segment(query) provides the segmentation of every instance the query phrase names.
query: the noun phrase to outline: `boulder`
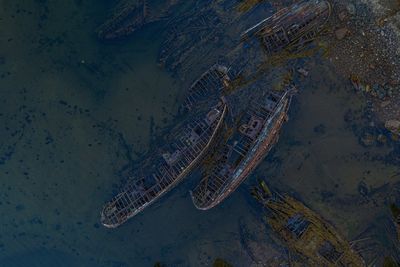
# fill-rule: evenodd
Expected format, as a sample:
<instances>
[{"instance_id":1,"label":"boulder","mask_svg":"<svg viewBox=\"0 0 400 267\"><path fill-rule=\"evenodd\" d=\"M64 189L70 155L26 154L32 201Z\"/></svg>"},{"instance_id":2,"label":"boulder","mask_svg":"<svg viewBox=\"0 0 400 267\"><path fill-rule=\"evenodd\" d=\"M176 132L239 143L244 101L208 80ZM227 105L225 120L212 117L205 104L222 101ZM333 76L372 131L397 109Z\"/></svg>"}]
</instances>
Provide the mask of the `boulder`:
<instances>
[{"instance_id":1,"label":"boulder","mask_svg":"<svg viewBox=\"0 0 400 267\"><path fill-rule=\"evenodd\" d=\"M338 29L335 31L335 35L338 40L341 40L345 38L348 33L348 29L345 27L343 28Z\"/></svg>"},{"instance_id":2,"label":"boulder","mask_svg":"<svg viewBox=\"0 0 400 267\"><path fill-rule=\"evenodd\" d=\"M385 128L392 132L392 133L399 134L400 134L400 121L398 120L387 120L385 124Z\"/></svg>"}]
</instances>

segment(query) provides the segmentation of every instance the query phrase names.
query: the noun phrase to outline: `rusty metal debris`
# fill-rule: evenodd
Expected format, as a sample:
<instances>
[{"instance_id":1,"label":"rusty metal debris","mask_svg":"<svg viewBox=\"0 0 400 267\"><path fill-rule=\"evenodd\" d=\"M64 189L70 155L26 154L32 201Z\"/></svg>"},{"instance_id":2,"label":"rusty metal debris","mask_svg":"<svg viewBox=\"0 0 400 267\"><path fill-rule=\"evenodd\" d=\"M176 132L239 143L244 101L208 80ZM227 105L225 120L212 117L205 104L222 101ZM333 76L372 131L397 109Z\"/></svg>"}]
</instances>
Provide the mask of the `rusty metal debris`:
<instances>
[{"instance_id":1,"label":"rusty metal debris","mask_svg":"<svg viewBox=\"0 0 400 267\"><path fill-rule=\"evenodd\" d=\"M270 190L264 181L260 181L260 185L253 190L252 195L267 209L267 215L266 222L287 246L291 251L301 256L312 266L327 266L331 267L338 266L367 266L362 258L353 248L351 242L349 242L331 225L316 213L292 197L274 192Z\"/></svg>"}]
</instances>

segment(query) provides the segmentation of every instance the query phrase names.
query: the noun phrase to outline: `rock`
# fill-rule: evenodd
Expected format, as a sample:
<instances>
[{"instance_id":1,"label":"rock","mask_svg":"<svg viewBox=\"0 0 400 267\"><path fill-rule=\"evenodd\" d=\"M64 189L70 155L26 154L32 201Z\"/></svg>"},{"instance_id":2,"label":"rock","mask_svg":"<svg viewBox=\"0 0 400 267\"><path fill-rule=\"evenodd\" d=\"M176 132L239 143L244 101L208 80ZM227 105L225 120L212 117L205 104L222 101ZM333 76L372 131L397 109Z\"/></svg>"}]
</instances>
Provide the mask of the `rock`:
<instances>
[{"instance_id":1,"label":"rock","mask_svg":"<svg viewBox=\"0 0 400 267\"><path fill-rule=\"evenodd\" d=\"M345 38L348 33L348 29L344 27L345 28L341 28L335 31L336 38L339 40L341 40Z\"/></svg>"},{"instance_id":2,"label":"rock","mask_svg":"<svg viewBox=\"0 0 400 267\"><path fill-rule=\"evenodd\" d=\"M347 12L345 11L341 11L338 15L339 20L341 21L345 21L347 18Z\"/></svg>"},{"instance_id":3,"label":"rock","mask_svg":"<svg viewBox=\"0 0 400 267\"><path fill-rule=\"evenodd\" d=\"M349 14L354 15L356 14L356 8L354 4L350 3L346 6L346 8Z\"/></svg>"},{"instance_id":4,"label":"rock","mask_svg":"<svg viewBox=\"0 0 400 267\"><path fill-rule=\"evenodd\" d=\"M399 134L400 134L400 121L398 120L387 120L385 124L385 128L392 132L392 133Z\"/></svg>"},{"instance_id":5,"label":"rock","mask_svg":"<svg viewBox=\"0 0 400 267\"><path fill-rule=\"evenodd\" d=\"M391 101L390 100L386 100L386 101L381 102L380 107L383 108L388 107L386 106L390 105Z\"/></svg>"}]
</instances>

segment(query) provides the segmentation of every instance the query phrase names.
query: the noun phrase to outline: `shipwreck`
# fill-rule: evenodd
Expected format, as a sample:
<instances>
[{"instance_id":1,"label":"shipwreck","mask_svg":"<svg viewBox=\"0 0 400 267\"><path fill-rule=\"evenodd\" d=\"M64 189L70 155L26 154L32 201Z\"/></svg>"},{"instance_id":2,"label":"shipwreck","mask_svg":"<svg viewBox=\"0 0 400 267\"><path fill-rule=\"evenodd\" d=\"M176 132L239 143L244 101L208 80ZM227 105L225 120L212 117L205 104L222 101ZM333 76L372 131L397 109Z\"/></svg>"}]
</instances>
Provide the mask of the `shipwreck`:
<instances>
[{"instance_id":1,"label":"shipwreck","mask_svg":"<svg viewBox=\"0 0 400 267\"><path fill-rule=\"evenodd\" d=\"M257 166L261 162L278 139L280 130L283 124L287 119L287 114L290 104L292 95L295 90L294 86L289 86L281 92L266 91L263 98L252 101L239 123L239 127L223 145L221 149L215 153L211 167L207 171L201 181L191 193L192 199L194 204L198 209L205 210L209 209L217 205L235 190L248 176Z\"/></svg>"},{"instance_id":2,"label":"shipwreck","mask_svg":"<svg viewBox=\"0 0 400 267\"><path fill-rule=\"evenodd\" d=\"M242 35L242 40L246 40L252 37L256 37L260 39L268 54L273 54L291 47L300 47L316 38L320 33L329 19L332 11L332 6L328 1L322 0L314 0L310 1L304 1L295 4L287 8L282 9L270 17L267 18L258 23L247 30Z\"/></svg>"},{"instance_id":3,"label":"shipwreck","mask_svg":"<svg viewBox=\"0 0 400 267\"><path fill-rule=\"evenodd\" d=\"M156 157L153 163L154 168L141 176L131 178L122 191L106 204L101 213L101 221L104 226L111 228L117 227L140 212L178 184L196 165L203 157L205 153L212 143L218 132L221 128L224 118L227 112L227 105L222 97L220 102L215 106L202 118L189 121L175 138L175 141L162 149L162 154Z\"/></svg>"}]
</instances>

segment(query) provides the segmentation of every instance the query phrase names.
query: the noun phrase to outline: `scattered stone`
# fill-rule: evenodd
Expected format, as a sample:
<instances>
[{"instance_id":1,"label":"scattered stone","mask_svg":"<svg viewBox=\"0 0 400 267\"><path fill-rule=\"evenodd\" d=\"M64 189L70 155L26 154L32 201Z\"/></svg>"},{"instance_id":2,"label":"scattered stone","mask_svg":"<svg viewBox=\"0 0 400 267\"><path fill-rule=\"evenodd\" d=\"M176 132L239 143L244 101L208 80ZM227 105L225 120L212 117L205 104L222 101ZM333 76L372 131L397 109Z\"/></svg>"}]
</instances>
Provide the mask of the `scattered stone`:
<instances>
[{"instance_id":1,"label":"scattered stone","mask_svg":"<svg viewBox=\"0 0 400 267\"><path fill-rule=\"evenodd\" d=\"M400 121L398 120L387 120L385 124L385 128L392 132L392 133L396 134L400 134Z\"/></svg>"},{"instance_id":2,"label":"scattered stone","mask_svg":"<svg viewBox=\"0 0 400 267\"><path fill-rule=\"evenodd\" d=\"M341 28L335 31L336 38L339 40L341 40L345 38L348 33L348 29L345 27L343 28Z\"/></svg>"}]
</instances>

